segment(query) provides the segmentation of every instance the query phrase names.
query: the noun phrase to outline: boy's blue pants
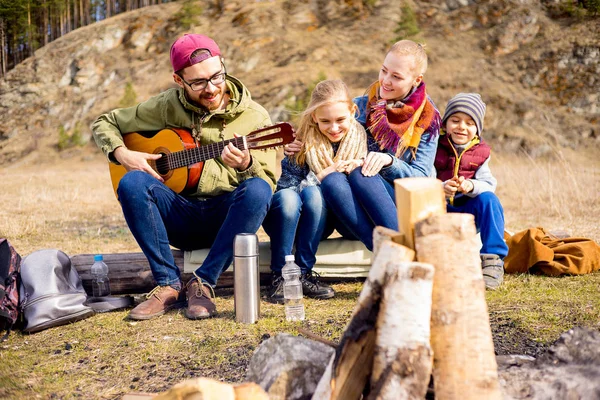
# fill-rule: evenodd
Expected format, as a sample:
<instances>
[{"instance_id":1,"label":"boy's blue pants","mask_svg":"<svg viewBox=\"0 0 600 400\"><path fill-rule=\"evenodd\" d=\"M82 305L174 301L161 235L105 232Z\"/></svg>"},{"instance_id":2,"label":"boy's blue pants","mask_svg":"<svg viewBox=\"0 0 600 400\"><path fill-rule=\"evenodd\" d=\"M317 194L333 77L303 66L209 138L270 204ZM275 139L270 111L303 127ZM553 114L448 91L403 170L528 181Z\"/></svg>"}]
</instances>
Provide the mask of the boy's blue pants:
<instances>
[{"instance_id":1,"label":"boy's blue pants","mask_svg":"<svg viewBox=\"0 0 600 400\"><path fill-rule=\"evenodd\" d=\"M447 212L468 213L474 215L476 227L480 234L482 243L481 254L495 254L499 256L503 259L508 253L508 247L504 239L504 217L503 208L497 196L491 192L484 192L473 198L466 196L461 196L454 199L454 205L447 204Z\"/></svg>"}]
</instances>

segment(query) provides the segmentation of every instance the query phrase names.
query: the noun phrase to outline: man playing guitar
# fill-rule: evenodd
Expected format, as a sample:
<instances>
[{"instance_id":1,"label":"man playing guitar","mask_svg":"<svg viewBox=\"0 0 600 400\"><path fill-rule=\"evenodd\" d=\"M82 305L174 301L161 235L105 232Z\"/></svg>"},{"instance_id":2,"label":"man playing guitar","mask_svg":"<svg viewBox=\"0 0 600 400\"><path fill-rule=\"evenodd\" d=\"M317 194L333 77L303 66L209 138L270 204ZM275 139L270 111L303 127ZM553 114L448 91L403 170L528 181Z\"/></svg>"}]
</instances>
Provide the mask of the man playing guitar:
<instances>
[{"instance_id":1,"label":"man playing guitar","mask_svg":"<svg viewBox=\"0 0 600 400\"><path fill-rule=\"evenodd\" d=\"M173 43L170 53L174 81L180 87L169 89L133 107L114 110L100 116L92 125L94 140L111 162L122 165L127 171L118 182L117 194L128 226L148 260L155 280L158 286L148 295L148 299L130 311L129 317L136 320L146 320L162 314L171 309L185 306L187 300L186 317L192 319L208 318L216 313L213 290L220 275L232 262L234 236L240 233L255 233L259 228L267 212L276 182L272 168L275 164L275 151L243 151L232 142L225 144L239 133L245 134L272 124L267 111L251 99L250 93L239 80L227 74L219 47L210 37L197 34L185 34ZM224 143L219 156L205 160L197 183L180 194L170 189L165 183L165 178L152 166L164 156L160 153L153 154L127 147L123 135L132 132L157 132L166 128L184 128L190 131L196 146L204 146L220 142ZM211 247L205 262L194 272L194 276L185 286L180 277L180 272L171 252L170 245L185 250Z\"/></svg>"}]
</instances>

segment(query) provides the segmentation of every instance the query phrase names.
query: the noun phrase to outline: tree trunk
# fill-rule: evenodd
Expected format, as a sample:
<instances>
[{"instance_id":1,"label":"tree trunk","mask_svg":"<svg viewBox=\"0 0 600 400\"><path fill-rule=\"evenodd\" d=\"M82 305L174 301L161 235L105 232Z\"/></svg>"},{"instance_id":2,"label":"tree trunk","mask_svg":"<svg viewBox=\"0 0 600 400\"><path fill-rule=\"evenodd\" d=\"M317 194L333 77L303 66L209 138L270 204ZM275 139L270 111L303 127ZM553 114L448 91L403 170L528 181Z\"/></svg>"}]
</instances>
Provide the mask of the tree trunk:
<instances>
[{"instance_id":1,"label":"tree trunk","mask_svg":"<svg viewBox=\"0 0 600 400\"><path fill-rule=\"evenodd\" d=\"M59 37L63 36L66 32L65 31L66 24L65 23L65 10L63 9L59 9L58 14L59 20L59 24L60 28L58 37Z\"/></svg>"},{"instance_id":2,"label":"tree trunk","mask_svg":"<svg viewBox=\"0 0 600 400\"><path fill-rule=\"evenodd\" d=\"M83 0L79 0L78 5L79 3L79 10L80 26L84 26L87 24L85 20L85 16L83 4Z\"/></svg>"},{"instance_id":3,"label":"tree trunk","mask_svg":"<svg viewBox=\"0 0 600 400\"><path fill-rule=\"evenodd\" d=\"M48 27L49 23L48 14L48 5L46 1L47 0L44 0L42 5L43 9L42 16L42 30L41 34L43 38L43 40L44 46L48 44L49 43L48 36Z\"/></svg>"},{"instance_id":4,"label":"tree trunk","mask_svg":"<svg viewBox=\"0 0 600 400\"><path fill-rule=\"evenodd\" d=\"M1 74L0 77L4 77L6 74L6 47L5 30L5 26L4 19L0 17L0 70Z\"/></svg>"},{"instance_id":5,"label":"tree trunk","mask_svg":"<svg viewBox=\"0 0 600 400\"><path fill-rule=\"evenodd\" d=\"M33 55L33 50L34 52L33 45L33 29L31 23L31 8L30 1L28 1L27 4L27 36L28 54L29 56Z\"/></svg>"},{"instance_id":6,"label":"tree trunk","mask_svg":"<svg viewBox=\"0 0 600 400\"><path fill-rule=\"evenodd\" d=\"M451 213L431 216L415 225L415 238L418 261L430 263L435 266L432 301L431 328L431 344L434 354L434 374L435 396L437 400L454 399L501 399L496 362L485 296L485 291L473 216L469 214Z\"/></svg>"},{"instance_id":7,"label":"tree trunk","mask_svg":"<svg viewBox=\"0 0 600 400\"><path fill-rule=\"evenodd\" d=\"M85 20L85 25L90 25L91 23L91 19L90 10L91 4L90 6L89 0L83 0Z\"/></svg>"},{"instance_id":8,"label":"tree trunk","mask_svg":"<svg viewBox=\"0 0 600 400\"><path fill-rule=\"evenodd\" d=\"M72 30L71 21L71 2L70 0L66 0L66 15L65 20L66 18L65 34L70 32Z\"/></svg>"}]
</instances>

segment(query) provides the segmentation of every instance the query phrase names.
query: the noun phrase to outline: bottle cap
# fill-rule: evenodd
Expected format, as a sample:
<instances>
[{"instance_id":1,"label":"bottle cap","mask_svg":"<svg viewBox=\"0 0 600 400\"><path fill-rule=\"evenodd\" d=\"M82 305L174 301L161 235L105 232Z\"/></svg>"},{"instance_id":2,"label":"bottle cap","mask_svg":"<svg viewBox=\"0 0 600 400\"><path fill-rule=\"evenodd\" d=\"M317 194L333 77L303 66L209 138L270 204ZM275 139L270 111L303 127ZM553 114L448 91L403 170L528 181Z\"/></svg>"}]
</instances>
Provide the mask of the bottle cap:
<instances>
[{"instance_id":1,"label":"bottle cap","mask_svg":"<svg viewBox=\"0 0 600 400\"><path fill-rule=\"evenodd\" d=\"M234 241L234 256L259 256L258 239L257 234L247 233L240 233L235 236Z\"/></svg>"},{"instance_id":2,"label":"bottle cap","mask_svg":"<svg viewBox=\"0 0 600 400\"><path fill-rule=\"evenodd\" d=\"M95 255L94 257L94 261L103 261L103 256L101 255Z\"/></svg>"},{"instance_id":3,"label":"bottle cap","mask_svg":"<svg viewBox=\"0 0 600 400\"><path fill-rule=\"evenodd\" d=\"M291 261L294 262L295 260L295 256L293 255L286 255L285 258L285 262Z\"/></svg>"}]
</instances>

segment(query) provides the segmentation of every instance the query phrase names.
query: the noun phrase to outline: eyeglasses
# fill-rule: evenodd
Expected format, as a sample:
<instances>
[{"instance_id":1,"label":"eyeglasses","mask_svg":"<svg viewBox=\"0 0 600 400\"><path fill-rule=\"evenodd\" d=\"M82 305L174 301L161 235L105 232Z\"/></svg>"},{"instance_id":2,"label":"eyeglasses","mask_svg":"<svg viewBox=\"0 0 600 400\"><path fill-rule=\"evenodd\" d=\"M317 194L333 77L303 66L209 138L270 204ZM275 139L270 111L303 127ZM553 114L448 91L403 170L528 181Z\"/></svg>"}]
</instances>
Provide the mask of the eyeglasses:
<instances>
[{"instance_id":1,"label":"eyeglasses","mask_svg":"<svg viewBox=\"0 0 600 400\"><path fill-rule=\"evenodd\" d=\"M223 69L209 78L207 79L200 79L195 81L189 84L182 76L178 74L182 81L190 87L194 91L202 91L207 87L209 82L215 86L225 81L227 74L225 67L223 65Z\"/></svg>"}]
</instances>

